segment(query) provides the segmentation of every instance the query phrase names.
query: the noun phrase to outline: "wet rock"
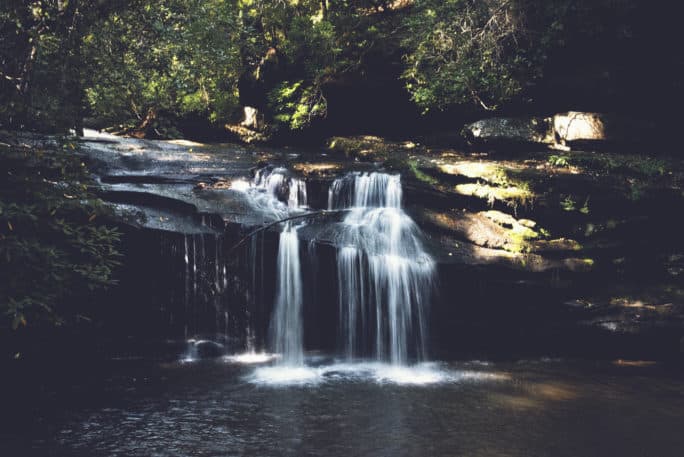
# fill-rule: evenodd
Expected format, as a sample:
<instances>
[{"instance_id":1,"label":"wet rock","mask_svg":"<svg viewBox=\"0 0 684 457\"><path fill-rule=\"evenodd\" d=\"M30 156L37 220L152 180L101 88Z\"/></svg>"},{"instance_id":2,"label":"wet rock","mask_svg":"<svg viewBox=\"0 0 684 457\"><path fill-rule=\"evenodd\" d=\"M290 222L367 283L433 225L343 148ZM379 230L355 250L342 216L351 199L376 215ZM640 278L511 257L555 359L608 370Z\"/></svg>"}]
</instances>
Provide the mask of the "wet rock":
<instances>
[{"instance_id":1,"label":"wet rock","mask_svg":"<svg viewBox=\"0 0 684 457\"><path fill-rule=\"evenodd\" d=\"M224 345L210 340L189 340L189 342L192 346L191 350L194 355L199 358L211 358L218 357L224 355L225 351Z\"/></svg>"}]
</instances>

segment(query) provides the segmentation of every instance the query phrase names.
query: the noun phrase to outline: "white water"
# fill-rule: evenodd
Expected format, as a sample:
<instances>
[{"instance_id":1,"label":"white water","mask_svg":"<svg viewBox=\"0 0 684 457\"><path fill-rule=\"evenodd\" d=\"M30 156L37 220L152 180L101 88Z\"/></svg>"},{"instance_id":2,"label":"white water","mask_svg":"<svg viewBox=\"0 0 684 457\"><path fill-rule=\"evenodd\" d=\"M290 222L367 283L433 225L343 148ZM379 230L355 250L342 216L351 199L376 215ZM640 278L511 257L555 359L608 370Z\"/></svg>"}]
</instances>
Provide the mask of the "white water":
<instances>
[{"instance_id":1,"label":"white water","mask_svg":"<svg viewBox=\"0 0 684 457\"><path fill-rule=\"evenodd\" d=\"M254 178L251 184L251 189L257 192L252 192L258 205L261 205L262 209L270 210L274 216L279 217L287 216L288 210L296 210L305 208L307 204L307 199L306 184L303 180L296 178L287 176L287 169L280 167L276 168L266 167L256 171Z\"/></svg>"},{"instance_id":2,"label":"white water","mask_svg":"<svg viewBox=\"0 0 684 457\"><path fill-rule=\"evenodd\" d=\"M272 336L275 352L282 355L280 360L281 364L298 366L303 364L304 359L303 346L303 333L302 312L303 292L300 261L299 256L299 241L297 231L297 227L287 223L285 228L280 235L277 266L276 298L271 322L272 328Z\"/></svg>"},{"instance_id":3,"label":"white water","mask_svg":"<svg viewBox=\"0 0 684 457\"><path fill-rule=\"evenodd\" d=\"M303 290L300 257L299 240L297 231L301 224L297 225L287 221L280 235L277 262L276 295L271 323L271 338L275 352L279 354L278 363L289 366L302 366L304 362L302 309L303 305ZM299 179L285 176L286 170L282 168L263 168L257 171L254 180L254 188L264 190L271 199L280 203L282 199L287 198L287 209L284 214L276 203L268 203L277 209L276 216L283 219L291 210L302 210L307 204L306 183Z\"/></svg>"},{"instance_id":4,"label":"white water","mask_svg":"<svg viewBox=\"0 0 684 457\"><path fill-rule=\"evenodd\" d=\"M338 241L341 246L337 255L339 300L340 334L345 356L349 360L372 353L378 361L388 361L395 365L406 365L410 358L424 360L426 343L425 311L432 291L435 272L435 262L425 251L420 240L420 233L415 223L401 208L402 190L399 176L380 173L353 173L334 181L329 192L329 209L350 209L342 224Z\"/></svg>"},{"instance_id":5,"label":"white water","mask_svg":"<svg viewBox=\"0 0 684 457\"><path fill-rule=\"evenodd\" d=\"M329 191L329 209L349 209L338 229L337 273L340 327L340 339L346 363L318 367L305 365L303 346L303 289L298 230L301 226L290 221L284 225L280 235L276 269L276 293L270 328L272 348L276 354L275 365L257 368L250 380L255 383L276 385L309 384L337 378L371 379L381 383L418 384L438 383L454 379L430 364L420 363L425 357L425 311L433 286L435 263L424 250L416 224L401 208L402 193L400 176L380 173L353 173L333 182ZM251 188L260 209L273 208L273 217L282 219L307 205L305 182L287 176L286 170L279 168L266 168L257 172ZM274 359L250 352L229 360L240 363L261 363ZM371 354L377 362L350 363ZM406 365L412 360L420 362L411 366Z\"/></svg>"},{"instance_id":6,"label":"white water","mask_svg":"<svg viewBox=\"0 0 684 457\"><path fill-rule=\"evenodd\" d=\"M260 367L247 377L247 381L259 385L276 387L289 386L305 386L336 382L371 382L379 384L388 384L417 386L450 383L487 381L492 382L508 380L510 375L502 372L493 372L469 369L448 369L442 364L425 362L410 366L405 366L376 362L348 363L340 362L318 366L286 367L277 365Z\"/></svg>"}]
</instances>

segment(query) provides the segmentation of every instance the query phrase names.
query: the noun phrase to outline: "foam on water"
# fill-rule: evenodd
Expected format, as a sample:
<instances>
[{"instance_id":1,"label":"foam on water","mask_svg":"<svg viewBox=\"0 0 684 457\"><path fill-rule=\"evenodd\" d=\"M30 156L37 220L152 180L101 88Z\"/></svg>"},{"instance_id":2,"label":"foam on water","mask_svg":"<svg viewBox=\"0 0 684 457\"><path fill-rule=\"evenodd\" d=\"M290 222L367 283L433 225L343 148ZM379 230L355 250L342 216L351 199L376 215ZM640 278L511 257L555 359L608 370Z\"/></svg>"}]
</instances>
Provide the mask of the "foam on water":
<instances>
[{"instance_id":1,"label":"foam on water","mask_svg":"<svg viewBox=\"0 0 684 457\"><path fill-rule=\"evenodd\" d=\"M490 382L501 381L509 379L508 375L500 372L452 369L448 368L441 364L433 362L416 364L411 366L399 366L395 364L375 362L340 362L318 366L299 366L277 365L257 368L247 379L251 383L264 386L280 387L287 386L319 385L324 383L343 382L361 382L385 385L425 386L441 384L469 382Z\"/></svg>"},{"instance_id":2,"label":"foam on water","mask_svg":"<svg viewBox=\"0 0 684 457\"><path fill-rule=\"evenodd\" d=\"M275 366L262 367L257 368L254 372L248 379L252 383L261 385L278 386L289 386L319 384L321 377L318 369L306 366L273 365Z\"/></svg>"},{"instance_id":3,"label":"foam on water","mask_svg":"<svg viewBox=\"0 0 684 457\"><path fill-rule=\"evenodd\" d=\"M231 363L242 364L261 364L265 363L270 362L280 357L276 354L274 354L259 352L261 353L251 352L239 354L224 357L224 360Z\"/></svg>"}]
</instances>

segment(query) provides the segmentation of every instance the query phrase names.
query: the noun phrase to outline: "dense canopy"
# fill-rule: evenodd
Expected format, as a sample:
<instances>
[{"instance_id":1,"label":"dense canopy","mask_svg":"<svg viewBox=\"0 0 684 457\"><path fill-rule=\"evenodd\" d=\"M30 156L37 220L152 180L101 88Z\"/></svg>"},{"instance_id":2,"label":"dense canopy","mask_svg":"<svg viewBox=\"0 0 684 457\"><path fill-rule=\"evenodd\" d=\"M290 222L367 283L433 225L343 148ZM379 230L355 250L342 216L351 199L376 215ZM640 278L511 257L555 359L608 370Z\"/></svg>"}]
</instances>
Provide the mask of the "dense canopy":
<instances>
[{"instance_id":1,"label":"dense canopy","mask_svg":"<svg viewBox=\"0 0 684 457\"><path fill-rule=\"evenodd\" d=\"M683 65L678 53L670 53L672 29L666 11L637 0L608 1L450 0L397 0L212 0L112 1L90 0L7 0L0 8L0 125L45 130L81 129L84 120L96 127L119 125L125 130L142 129L161 136L175 135L191 126L217 127L242 120L242 106L255 106L277 130L302 130L329 115L341 86L370 87L370 93L386 91L385 99L367 99L371 103L392 105L396 96L414 104L416 113L465 110L547 109L552 99L557 110L577 107L558 106L569 99L590 109L615 109L628 91L638 103L643 96L633 93L636 86L650 88L649 100L680 95L677 79ZM576 81L573 94L559 94L554 88L567 79ZM643 62L657 64L665 76L654 77Z\"/></svg>"}]
</instances>

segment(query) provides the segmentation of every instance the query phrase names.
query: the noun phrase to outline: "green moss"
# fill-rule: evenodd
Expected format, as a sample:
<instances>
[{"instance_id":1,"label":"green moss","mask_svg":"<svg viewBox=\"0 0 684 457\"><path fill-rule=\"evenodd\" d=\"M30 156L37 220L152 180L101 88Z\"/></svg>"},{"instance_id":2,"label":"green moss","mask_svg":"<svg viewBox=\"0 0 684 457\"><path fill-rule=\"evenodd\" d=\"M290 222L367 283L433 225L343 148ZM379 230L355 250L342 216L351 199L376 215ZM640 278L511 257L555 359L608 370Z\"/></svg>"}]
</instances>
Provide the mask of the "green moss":
<instances>
[{"instance_id":1,"label":"green moss","mask_svg":"<svg viewBox=\"0 0 684 457\"><path fill-rule=\"evenodd\" d=\"M481 179L491 184L498 185L506 185L511 182L506 172L502 167L492 163L480 162L461 162L452 164L444 164L439 166L440 171L446 174L464 176L473 179Z\"/></svg>"},{"instance_id":2,"label":"green moss","mask_svg":"<svg viewBox=\"0 0 684 457\"><path fill-rule=\"evenodd\" d=\"M530 202L534 199L534 195L528 188L513 186L501 187L480 183L470 183L466 184L459 184L454 187L455 192L462 195L478 197L487 200L491 206L497 201L504 202L512 206L516 206L520 204L526 204Z\"/></svg>"},{"instance_id":3,"label":"green moss","mask_svg":"<svg viewBox=\"0 0 684 457\"><path fill-rule=\"evenodd\" d=\"M530 228L517 224L513 228L508 231L508 235L510 242L505 245L505 249L511 252L517 253L530 252L532 249L532 245L529 241L539 238L539 234Z\"/></svg>"},{"instance_id":4,"label":"green moss","mask_svg":"<svg viewBox=\"0 0 684 457\"><path fill-rule=\"evenodd\" d=\"M435 178L423 172L418 166L418 161L414 159L410 159L407 163L409 170L414 174L415 178L427 184L434 186L439 184L439 181Z\"/></svg>"},{"instance_id":5,"label":"green moss","mask_svg":"<svg viewBox=\"0 0 684 457\"><path fill-rule=\"evenodd\" d=\"M439 170L446 174L464 176L468 178L482 180L483 182L460 184L453 189L459 194L477 197L486 199L490 205L497 201L505 202L512 206L530 203L536 195L532 192L529 182L512 177L513 171L492 163L482 162L460 162L456 163L439 165Z\"/></svg>"},{"instance_id":6,"label":"green moss","mask_svg":"<svg viewBox=\"0 0 684 457\"><path fill-rule=\"evenodd\" d=\"M386 142L381 138L373 136L360 136L358 137L334 137L329 140L328 145L329 149L343 153L348 157L353 158L358 158L364 160L388 160L392 146Z\"/></svg>"}]
</instances>

